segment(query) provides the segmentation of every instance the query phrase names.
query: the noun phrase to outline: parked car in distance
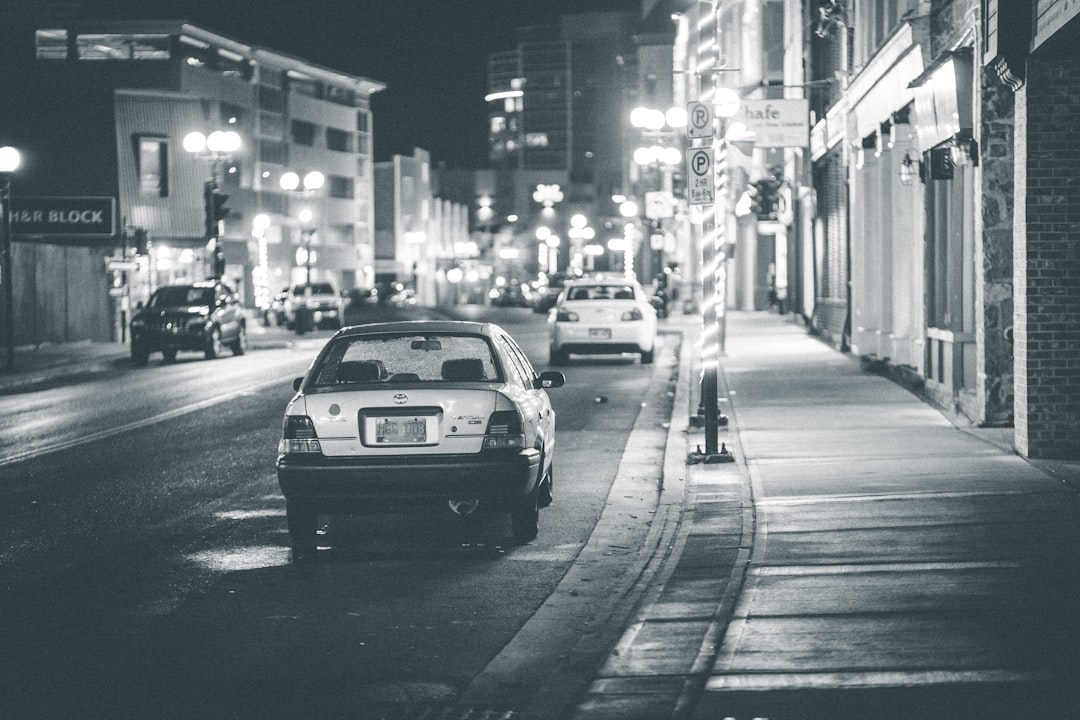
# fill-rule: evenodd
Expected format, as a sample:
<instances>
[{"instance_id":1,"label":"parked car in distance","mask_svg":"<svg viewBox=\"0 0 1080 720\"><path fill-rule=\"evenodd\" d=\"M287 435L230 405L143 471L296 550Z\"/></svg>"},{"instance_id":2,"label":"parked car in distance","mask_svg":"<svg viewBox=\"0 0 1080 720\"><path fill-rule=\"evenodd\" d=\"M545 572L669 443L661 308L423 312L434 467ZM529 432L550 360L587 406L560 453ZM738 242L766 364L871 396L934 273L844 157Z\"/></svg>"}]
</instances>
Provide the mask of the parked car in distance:
<instances>
[{"instance_id":1,"label":"parked car in distance","mask_svg":"<svg viewBox=\"0 0 1080 720\"><path fill-rule=\"evenodd\" d=\"M500 287L492 288L488 295L492 306L499 307L529 307L534 294L532 288L528 284L513 280Z\"/></svg>"},{"instance_id":2,"label":"parked car in distance","mask_svg":"<svg viewBox=\"0 0 1080 720\"><path fill-rule=\"evenodd\" d=\"M352 288L343 292L344 299L342 313L342 325L355 325L370 321L372 309L377 306L379 300L377 288Z\"/></svg>"},{"instance_id":3,"label":"parked car in distance","mask_svg":"<svg viewBox=\"0 0 1080 720\"><path fill-rule=\"evenodd\" d=\"M608 354L637 353L643 364L653 363L657 332L657 313L648 296L639 283L624 278L568 280L556 306L549 313L549 360L552 365L566 364L571 353L584 354Z\"/></svg>"},{"instance_id":4,"label":"parked car in distance","mask_svg":"<svg viewBox=\"0 0 1080 720\"><path fill-rule=\"evenodd\" d=\"M546 313L554 306L567 281L567 277L561 274L555 274L548 277L545 283L536 288L532 300L532 307L535 313Z\"/></svg>"},{"instance_id":5,"label":"parked car in distance","mask_svg":"<svg viewBox=\"0 0 1080 720\"><path fill-rule=\"evenodd\" d=\"M262 322L265 327L275 327L285 325L284 305L290 288L284 288L271 298L269 306L262 310Z\"/></svg>"},{"instance_id":6,"label":"parked car in distance","mask_svg":"<svg viewBox=\"0 0 1080 720\"><path fill-rule=\"evenodd\" d=\"M552 502L555 415L546 391L564 385L564 375L554 371L536 372L514 339L496 324L461 321L403 321L361 325L342 329L327 342L303 377L293 381L297 392L286 407L276 464L279 483L285 498L289 533L294 550L301 555L314 551L319 513L393 512L441 505L460 515L489 511L510 513L514 540L525 543L537 536L539 510Z\"/></svg>"},{"instance_id":7,"label":"parked car in distance","mask_svg":"<svg viewBox=\"0 0 1080 720\"><path fill-rule=\"evenodd\" d=\"M330 282L317 282L296 284L289 288L283 303L283 309L286 326L290 329L297 329L297 313L310 312L310 321L312 328L326 328L337 329L342 326L343 314L343 299ZM302 325L299 329L305 329Z\"/></svg>"},{"instance_id":8,"label":"parked car in distance","mask_svg":"<svg viewBox=\"0 0 1080 720\"><path fill-rule=\"evenodd\" d=\"M139 305L130 325L131 357L137 364L147 364L150 353L161 351L166 362L174 361L179 351L201 351L208 360L221 355L225 346L229 347L234 355L243 355L247 348L246 321L236 292L228 285L219 281L203 281L184 284L163 286L154 291L145 306Z\"/></svg>"}]
</instances>

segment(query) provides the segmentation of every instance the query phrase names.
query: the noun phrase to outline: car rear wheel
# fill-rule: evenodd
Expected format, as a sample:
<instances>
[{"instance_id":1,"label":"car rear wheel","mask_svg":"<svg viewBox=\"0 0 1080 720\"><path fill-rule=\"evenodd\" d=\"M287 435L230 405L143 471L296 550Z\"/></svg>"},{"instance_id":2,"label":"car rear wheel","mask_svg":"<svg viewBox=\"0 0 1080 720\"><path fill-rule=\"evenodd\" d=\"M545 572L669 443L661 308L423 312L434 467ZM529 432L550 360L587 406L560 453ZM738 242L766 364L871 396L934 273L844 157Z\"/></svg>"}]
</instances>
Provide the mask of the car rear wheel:
<instances>
[{"instance_id":1,"label":"car rear wheel","mask_svg":"<svg viewBox=\"0 0 1080 720\"><path fill-rule=\"evenodd\" d=\"M525 497L518 501L517 505L511 510L511 517L512 535L515 542L519 544L524 544L536 538L538 534L538 525L540 501L540 483L536 488Z\"/></svg>"},{"instance_id":2,"label":"car rear wheel","mask_svg":"<svg viewBox=\"0 0 1080 720\"><path fill-rule=\"evenodd\" d=\"M312 554L316 549L316 543L318 515L314 507L301 501L287 500L286 505L287 524L292 548L297 554Z\"/></svg>"},{"instance_id":3,"label":"car rear wheel","mask_svg":"<svg viewBox=\"0 0 1080 720\"><path fill-rule=\"evenodd\" d=\"M647 351L641 351L640 354L641 364L652 364L654 361L654 350Z\"/></svg>"},{"instance_id":4,"label":"car rear wheel","mask_svg":"<svg viewBox=\"0 0 1080 720\"><path fill-rule=\"evenodd\" d=\"M174 363L177 355L177 350L173 349L168 349L163 351L163 359L165 363Z\"/></svg>"},{"instance_id":5,"label":"car rear wheel","mask_svg":"<svg viewBox=\"0 0 1080 720\"><path fill-rule=\"evenodd\" d=\"M569 354L564 350L552 346L549 350L549 363L555 366L568 364L569 359Z\"/></svg>"},{"instance_id":6,"label":"car rear wheel","mask_svg":"<svg viewBox=\"0 0 1080 720\"><path fill-rule=\"evenodd\" d=\"M205 351L205 359L214 359L220 356L222 352L222 343L220 330L216 327L212 329Z\"/></svg>"},{"instance_id":7,"label":"car rear wheel","mask_svg":"<svg viewBox=\"0 0 1080 720\"><path fill-rule=\"evenodd\" d=\"M246 327L240 326L236 340L232 343L231 348L232 353L237 356L245 354L247 347Z\"/></svg>"}]
</instances>

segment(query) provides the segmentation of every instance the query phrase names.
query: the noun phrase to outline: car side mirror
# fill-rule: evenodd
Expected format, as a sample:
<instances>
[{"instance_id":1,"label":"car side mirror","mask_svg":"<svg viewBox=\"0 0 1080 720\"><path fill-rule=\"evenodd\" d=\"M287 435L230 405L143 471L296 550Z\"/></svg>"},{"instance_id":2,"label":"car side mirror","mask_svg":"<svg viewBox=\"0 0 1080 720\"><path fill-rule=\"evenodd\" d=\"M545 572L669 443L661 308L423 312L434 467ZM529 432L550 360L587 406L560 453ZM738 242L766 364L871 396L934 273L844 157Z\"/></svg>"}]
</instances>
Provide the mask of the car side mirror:
<instances>
[{"instance_id":1,"label":"car side mirror","mask_svg":"<svg viewBox=\"0 0 1080 720\"><path fill-rule=\"evenodd\" d=\"M563 373L558 371L542 371L533 385L538 389L549 389L561 387L565 384L565 377Z\"/></svg>"},{"instance_id":2,"label":"car side mirror","mask_svg":"<svg viewBox=\"0 0 1080 720\"><path fill-rule=\"evenodd\" d=\"M299 391L303 383L304 377L298 377L293 380L293 387L294 391Z\"/></svg>"},{"instance_id":3,"label":"car side mirror","mask_svg":"<svg viewBox=\"0 0 1080 720\"><path fill-rule=\"evenodd\" d=\"M136 304L136 310L140 310L143 309L144 305L143 301L139 300Z\"/></svg>"}]
</instances>

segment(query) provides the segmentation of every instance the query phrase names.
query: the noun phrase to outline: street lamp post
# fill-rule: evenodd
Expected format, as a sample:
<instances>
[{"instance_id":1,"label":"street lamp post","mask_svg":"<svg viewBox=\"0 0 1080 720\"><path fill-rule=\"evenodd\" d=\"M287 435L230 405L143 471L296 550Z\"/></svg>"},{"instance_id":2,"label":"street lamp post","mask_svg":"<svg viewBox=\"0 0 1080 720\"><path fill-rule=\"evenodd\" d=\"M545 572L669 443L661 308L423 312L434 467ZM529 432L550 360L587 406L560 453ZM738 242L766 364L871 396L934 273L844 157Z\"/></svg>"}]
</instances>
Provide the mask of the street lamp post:
<instances>
[{"instance_id":1,"label":"street lamp post","mask_svg":"<svg viewBox=\"0 0 1080 720\"><path fill-rule=\"evenodd\" d=\"M314 215L310 208L302 208L298 214L298 218L301 226L301 240L303 248L303 263L305 270L305 284L310 286L311 282L311 269L313 258L313 253L311 245L314 228L312 222Z\"/></svg>"},{"instance_id":2,"label":"street lamp post","mask_svg":"<svg viewBox=\"0 0 1080 720\"><path fill-rule=\"evenodd\" d=\"M21 159L19 152L15 148L7 146L0 148L0 263L2 263L2 274L0 280L3 286L4 308L4 327L6 342L6 372L14 372L14 304L12 260L12 238L10 196L10 177L20 165Z\"/></svg>"},{"instance_id":3,"label":"street lamp post","mask_svg":"<svg viewBox=\"0 0 1080 720\"><path fill-rule=\"evenodd\" d=\"M205 237L213 255L211 276L219 280L225 273L224 237L223 222L228 212L225 206L228 196L220 192L220 164L230 159L241 148L241 137L234 131L224 131L218 130L206 135L200 132L191 132L184 137L183 144L184 149L198 158L209 162L211 167L211 177L204 184Z\"/></svg>"},{"instance_id":4,"label":"street lamp post","mask_svg":"<svg viewBox=\"0 0 1080 720\"><path fill-rule=\"evenodd\" d=\"M634 265L634 255L635 251L634 236L634 225L632 220L638 216L639 210L637 203L631 200L625 200L619 206L620 215L628 220L623 226L623 250L624 254L623 271L624 276L631 279L635 276Z\"/></svg>"},{"instance_id":5,"label":"street lamp post","mask_svg":"<svg viewBox=\"0 0 1080 720\"><path fill-rule=\"evenodd\" d=\"M720 62L719 2L702 2L702 6L707 14L698 27L699 104L712 106L712 112L698 114L708 126L698 127L697 122L687 130L695 129L694 137L709 143L709 153L702 153L703 144L692 149L695 156L709 158L702 166L712 174L713 188L701 219L700 242L702 266L702 377L699 415L703 416L705 432L705 462L714 462L732 458L729 454L719 452L718 370L726 333L726 271L725 236L728 210L727 203L728 169L727 165L726 120L737 113L740 100L736 91L719 86L718 75L723 71Z\"/></svg>"},{"instance_id":6,"label":"street lamp post","mask_svg":"<svg viewBox=\"0 0 1080 720\"><path fill-rule=\"evenodd\" d=\"M279 181L280 187L289 192L296 192L304 196L312 196L325 186L325 177L323 173L318 171L310 171L301 178L299 174L290 171L283 174ZM299 212L297 217L300 223L302 244L304 251L305 283L310 286L311 280L311 268L314 260L311 246L316 227L312 222L314 214L310 208L303 208Z\"/></svg>"},{"instance_id":7,"label":"street lamp post","mask_svg":"<svg viewBox=\"0 0 1080 720\"><path fill-rule=\"evenodd\" d=\"M252 282L256 307L261 311L264 324L268 324L269 315L268 311L272 304L272 294L270 288L269 255L266 234L271 222L269 215L260 212L253 217L251 223L251 236L255 239L257 250L257 261L252 270Z\"/></svg>"},{"instance_id":8,"label":"street lamp post","mask_svg":"<svg viewBox=\"0 0 1080 720\"><path fill-rule=\"evenodd\" d=\"M641 174L640 185L637 195L644 201L645 215L650 225L657 229L662 228L663 219L673 217L674 191L673 171L683 162L684 143L679 132L687 127L687 113L684 107L672 107L664 111L655 108L637 107L630 114L630 124L638 130L644 144L635 150L632 157ZM643 255L643 277L649 278L663 267L663 250L654 250L650 246Z\"/></svg>"}]
</instances>

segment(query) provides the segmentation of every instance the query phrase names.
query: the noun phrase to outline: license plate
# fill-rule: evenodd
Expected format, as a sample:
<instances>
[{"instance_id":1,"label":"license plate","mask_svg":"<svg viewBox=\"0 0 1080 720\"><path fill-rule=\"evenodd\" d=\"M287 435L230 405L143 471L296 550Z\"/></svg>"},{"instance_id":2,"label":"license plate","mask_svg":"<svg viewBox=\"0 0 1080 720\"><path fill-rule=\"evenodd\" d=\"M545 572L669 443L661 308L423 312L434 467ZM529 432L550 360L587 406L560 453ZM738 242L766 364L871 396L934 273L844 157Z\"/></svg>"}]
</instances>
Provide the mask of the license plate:
<instances>
[{"instance_id":1,"label":"license plate","mask_svg":"<svg viewBox=\"0 0 1080 720\"><path fill-rule=\"evenodd\" d=\"M375 419L376 444L414 444L427 442L427 420L423 417L381 417Z\"/></svg>"},{"instance_id":2,"label":"license plate","mask_svg":"<svg viewBox=\"0 0 1080 720\"><path fill-rule=\"evenodd\" d=\"M611 329L607 328L589 328L589 334L590 338L599 339L611 339Z\"/></svg>"}]
</instances>

